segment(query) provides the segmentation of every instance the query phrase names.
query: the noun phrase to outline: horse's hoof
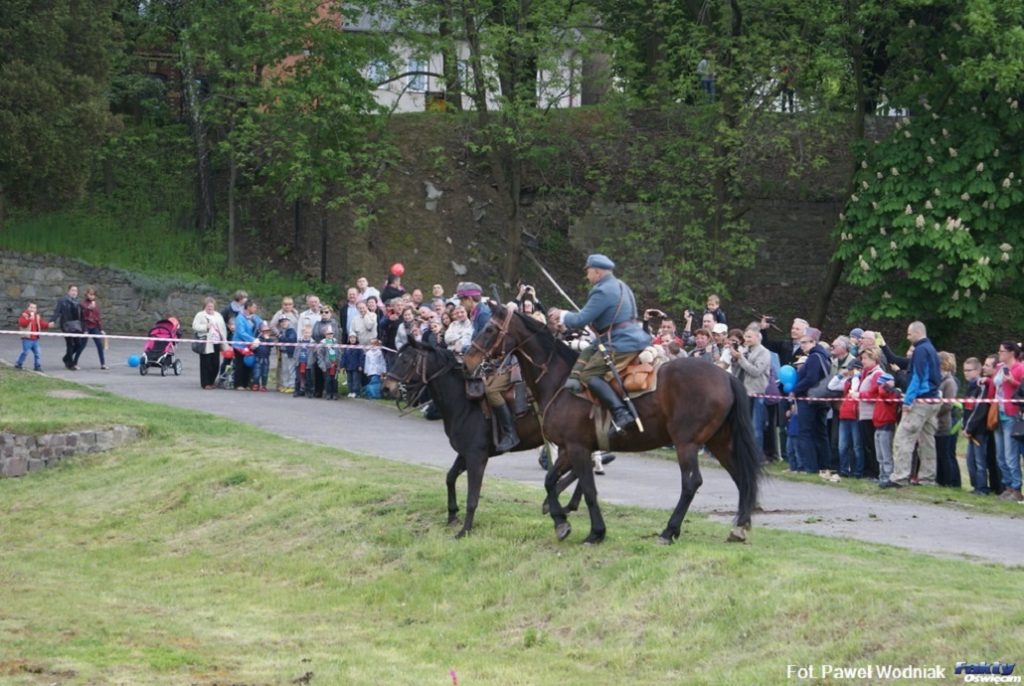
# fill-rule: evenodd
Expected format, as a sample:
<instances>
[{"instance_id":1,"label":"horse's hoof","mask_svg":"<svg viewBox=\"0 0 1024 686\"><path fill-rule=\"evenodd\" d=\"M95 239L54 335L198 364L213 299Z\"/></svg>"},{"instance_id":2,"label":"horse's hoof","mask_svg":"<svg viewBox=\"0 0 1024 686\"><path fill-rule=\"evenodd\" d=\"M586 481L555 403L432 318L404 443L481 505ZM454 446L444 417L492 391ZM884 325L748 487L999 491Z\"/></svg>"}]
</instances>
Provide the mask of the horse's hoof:
<instances>
[{"instance_id":1,"label":"horse's hoof","mask_svg":"<svg viewBox=\"0 0 1024 686\"><path fill-rule=\"evenodd\" d=\"M555 528L557 537L559 541L565 540L570 534L572 530L571 525L567 522L563 522L556 524Z\"/></svg>"},{"instance_id":2,"label":"horse's hoof","mask_svg":"<svg viewBox=\"0 0 1024 686\"><path fill-rule=\"evenodd\" d=\"M551 512L550 511L549 503L545 500L542 505L542 515L547 515Z\"/></svg>"},{"instance_id":3,"label":"horse's hoof","mask_svg":"<svg viewBox=\"0 0 1024 686\"><path fill-rule=\"evenodd\" d=\"M583 545L588 546L598 545L603 542L605 536L600 536L591 534L583 541Z\"/></svg>"},{"instance_id":4,"label":"horse's hoof","mask_svg":"<svg viewBox=\"0 0 1024 686\"><path fill-rule=\"evenodd\" d=\"M660 535L655 539L655 543L659 545L671 545L674 543L674 539L671 537L665 537L664 535Z\"/></svg>"},{"instance_id":5,"label":"horse's hoof","mask_svg":"<svg viewBox=\"0 0 1024 686\"><path fill-rule=\"evenodd\" d=\"M747 542L747 529L743 527L734 527L727 538L727 542L736 542L743 543Z\"/></svg>"},{"instance_id":6,"label":"horse's hoof","mask_svg":"<svg viewBox=\"0 0 1024 686\"><path fill-rule=\"evenodd\" d=\"M453 517L455 516L449 518L447 522L447 526L452 527L461 526L462 524L461 520L457 517Z\"/></svg>"},{"instance_id":7,"label":"horse's hoof","mask_svg":"<svg viewBox=\"0 0 1024 686\"><path fill-rule=\"evenodd\" d=\"M465 538L471 532L467 529L463 528L454 536L454 540L459 540Z\"/></svg>"}]
</instances>

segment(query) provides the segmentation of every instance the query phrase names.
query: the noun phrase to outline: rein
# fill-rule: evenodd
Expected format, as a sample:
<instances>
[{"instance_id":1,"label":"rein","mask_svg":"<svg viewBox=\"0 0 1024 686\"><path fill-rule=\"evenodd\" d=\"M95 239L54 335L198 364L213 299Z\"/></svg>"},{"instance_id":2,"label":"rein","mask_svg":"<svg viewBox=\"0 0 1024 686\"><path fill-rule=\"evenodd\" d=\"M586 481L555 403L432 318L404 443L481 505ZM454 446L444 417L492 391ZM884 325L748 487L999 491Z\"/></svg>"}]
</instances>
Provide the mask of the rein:
<instances>
[{"instance_id":1,"label":"rein","mask_svg":"<svg viewBox=\"0 0 1024 686\"><path fill-rule=\"evenodd\" d=\"M403 397L398 403L401 416L405 416L413 412L416 405L426 391L430 382L440 377L455 368L455 362L448 362L432 374L427 375L427 362L428 352L420 350L414 350L417 357L416 365L404 379L389 372L388 376L398 382L401 388ZM415 380L419 382L419 390L410 398L406 397L408 385ZM403 401L407 409L402 409L401 405Z\"/></svg>"},{"instance_id":2,"label":"rein","mask_svg":"<svg viewBox=\"0 0 1024 686\"><path fill-rule=\"evenodd\" d=\"M536 377L537 383L549 372L549 364L555 352L554 347L550 350L547 358L542 364L538 364L526 351L523 347L531 340L539 335L539 331L533 332L510 350L505 350L504 345L513 314L509 313L500 323L498 327L499 333L493 344L486 350L475 341L471 344L488 360L493 358L492 351L501 348L501 355L503 360L510 355L517 353L521 355L534 366L540 370L540 374Z\"/></svg>"}]
</instances>

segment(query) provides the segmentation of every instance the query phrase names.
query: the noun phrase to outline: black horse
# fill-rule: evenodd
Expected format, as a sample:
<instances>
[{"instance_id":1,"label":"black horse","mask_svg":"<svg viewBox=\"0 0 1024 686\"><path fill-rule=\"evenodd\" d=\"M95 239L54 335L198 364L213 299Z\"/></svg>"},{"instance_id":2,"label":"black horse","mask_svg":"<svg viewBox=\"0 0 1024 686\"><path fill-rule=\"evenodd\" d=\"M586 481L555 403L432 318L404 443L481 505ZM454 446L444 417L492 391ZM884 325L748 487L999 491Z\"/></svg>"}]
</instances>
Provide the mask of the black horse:
<instances>
[{"instance_id":1,"label":"black horse","mask_svg":"<svg viewBox=\"0 0 1024 686\"><path fill-rule=\"evenodd\" d=\"M762 472L755 447L748 396L741 382L714 365L700 359L686 358L670 361L659 368L656 391L638 397L634 402L645 430L641 432L636 425L611 439L610 447L617 451L644 451L671 444L675 446L682 482L680 498L658 542L670 543L680 535L682 521L702 480L697 456L700 445L705 445L729 473L740 490L736 524L728 540L746 541ZM463 362L471 374L489 359L502 359L510 353L518 358L524 378L543 411L542 419L548 440L559 446L559 459L569 459L582 488L591 519L591 530L585 542L594 544L604 539L606 529L597 501L596 485L590 466L590 455L598 446L591 403L562 388L577 356L567 346L556 340L544 324L492 303L493 315L487 326L477 335ZM547 500L559 539L564 539L572 530L558 500L554 476L550 472L546 480Z\"/></svg>"},{"instance_id":2,"label":"black horse","mask_svg":"<svg viewBox=\"0 0 1024 686\"><path fill-rule=\"evenodd\" d=\"M484 474L488 459L497 455L490 421L485 415L480 401L467 397L463 367L451 351L411 340L408 345L398 353L384 383L389 394L395 396L400 393L408 397L416 397L424 386L429 387L432 401L442 415L444 427L450 443L457 455L446 477L449 525L458 524L458 507L455 487L458 478L464 471L468 473L466 516L457 537L462 537L472 529ZM516 451L539 447L544 441L536 413L530 412L516 419L516 430L520 438ZM569 471L569 460L559 460L550 471L558 477Z\"/></svg>"}]
</instances>

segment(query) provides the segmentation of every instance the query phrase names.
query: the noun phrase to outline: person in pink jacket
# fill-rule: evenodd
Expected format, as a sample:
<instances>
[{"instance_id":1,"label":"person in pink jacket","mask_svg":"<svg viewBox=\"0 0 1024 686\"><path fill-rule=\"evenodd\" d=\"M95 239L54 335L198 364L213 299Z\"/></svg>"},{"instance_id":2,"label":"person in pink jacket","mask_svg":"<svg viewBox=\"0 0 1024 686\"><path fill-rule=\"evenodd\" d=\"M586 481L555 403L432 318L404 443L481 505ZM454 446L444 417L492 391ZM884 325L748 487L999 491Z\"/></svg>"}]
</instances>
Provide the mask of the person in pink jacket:
<instances>
[{"instance_id":1,"label":"person in pink jacket","mask_svg":"<svg viewBox=\"0 0 1024 686\"><path fill-rule=\"evenodd\" d=\"M999 497L1006 500L1024 501L1021 491L1022 482L1021 461L1021 442L1012 435L1012 426L1022 410L1019 405L1011 403L1000 403L999 416L999 425L995 430L998 463L1004 490ZM1018 343L1011 341L1005 341L1000 344L998 352L998 365L994 380L997 399L1009 400L1013 397L1024 378L1024 365L1021 361L1022 352Z\"/></svg>"}]
</instances>

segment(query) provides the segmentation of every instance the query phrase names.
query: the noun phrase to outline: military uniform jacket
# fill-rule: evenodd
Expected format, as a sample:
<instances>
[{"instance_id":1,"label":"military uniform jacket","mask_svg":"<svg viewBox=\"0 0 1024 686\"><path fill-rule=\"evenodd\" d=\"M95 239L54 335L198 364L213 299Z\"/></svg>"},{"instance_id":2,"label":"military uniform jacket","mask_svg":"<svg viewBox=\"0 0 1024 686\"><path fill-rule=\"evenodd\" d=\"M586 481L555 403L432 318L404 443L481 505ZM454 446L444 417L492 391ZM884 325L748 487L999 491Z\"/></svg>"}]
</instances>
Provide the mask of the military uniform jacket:
<instances>
[{"instance_id":1,"label":"military uniform jacket","mask_svg":"<svg viewBox=\"0 0 1024 686\"><path fill-rule=\"evenodd\" d=\"M577 313L567 313L564 318L564 325L571 329L577 329L592 325L596 330L602 341L616 353L639 352L651 344L652 338L643 328L637 317L637 309L634 294L628 286L609 272L592 287L584 307Z\"/></svg>"}]
</instances>

